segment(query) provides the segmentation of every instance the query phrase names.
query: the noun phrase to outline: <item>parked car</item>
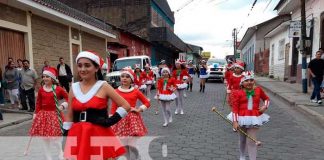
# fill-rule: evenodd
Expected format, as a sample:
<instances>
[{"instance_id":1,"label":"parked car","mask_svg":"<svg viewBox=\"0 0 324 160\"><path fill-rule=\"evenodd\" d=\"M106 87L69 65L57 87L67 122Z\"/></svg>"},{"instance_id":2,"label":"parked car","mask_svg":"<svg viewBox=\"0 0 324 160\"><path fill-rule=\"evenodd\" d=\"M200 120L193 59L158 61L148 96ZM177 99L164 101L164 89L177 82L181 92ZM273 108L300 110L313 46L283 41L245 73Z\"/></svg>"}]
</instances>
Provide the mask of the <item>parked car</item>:
<instances>
[{"instance_id":1,"label":"parked car","mask_svg":"<svg viewBox=\"0 0 324 160\"><path fill-rule=\"evenodd\" d=\"M224 82L224 81L226 65L227 63L225 59L219 59L211 58L207 60L208 71L207 69L208 78L205 80L208 81L210 79L222 80L220 81Z\"/></svg>"},{"instance_id":2,"label":"parked car","mask_svg":"<svg viewBox=\"0 0 324 160\"><path fill-rule=\"evenodd\" d=\"M141 71L142 70L144 70L144 66L148 63L151 67L151 62L150 57L146 56L133 56L129 57L125 57L116 59L113 65L111 72L106 74L105 79L112 87L117 88L119 85L120 87L120 80L121 70L126 67L132 67L130 68L134 69L135 64L140 64ZM153 68L152 70L154 74L155 78L158 74L158 70L156 73L156 69Z\"/></svg>"}]
</instances>

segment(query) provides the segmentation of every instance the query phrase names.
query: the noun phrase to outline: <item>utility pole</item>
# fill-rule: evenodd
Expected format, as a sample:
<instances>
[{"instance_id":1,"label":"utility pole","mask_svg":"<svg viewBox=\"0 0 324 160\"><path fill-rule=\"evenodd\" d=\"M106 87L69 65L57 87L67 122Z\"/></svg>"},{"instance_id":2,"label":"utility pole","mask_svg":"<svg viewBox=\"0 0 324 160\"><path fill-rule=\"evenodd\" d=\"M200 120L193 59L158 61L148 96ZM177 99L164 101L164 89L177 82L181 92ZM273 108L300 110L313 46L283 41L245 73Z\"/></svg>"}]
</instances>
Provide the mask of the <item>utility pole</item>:
<instances>
[{"instance_id":1,"label":"utility pole","mask_svg":"<svg viewBox=\"0 0 324 160\"><path fill-rule=\"evenodd\" d=\"M235 27L233 30L232 37L233 35L233 43L234 55L235 59L237 55L236 56L237 52L237 31Z\"/></svg>"},{"instance_id":2,"label":"utility pole","mask_svg":"<svg viewBox=\"0 0 324 160\"><path fill-rule=\"evenodd\" d=\"M307 93L307 60L306 62L307 56L307 50L305 49L306 31L306 18L305 13L306 15L305 6L305 0L300 0L301 4L301 28L300 45L300 51L302 55L302 85L303 93Z\"/></svg>"}]
</instances>

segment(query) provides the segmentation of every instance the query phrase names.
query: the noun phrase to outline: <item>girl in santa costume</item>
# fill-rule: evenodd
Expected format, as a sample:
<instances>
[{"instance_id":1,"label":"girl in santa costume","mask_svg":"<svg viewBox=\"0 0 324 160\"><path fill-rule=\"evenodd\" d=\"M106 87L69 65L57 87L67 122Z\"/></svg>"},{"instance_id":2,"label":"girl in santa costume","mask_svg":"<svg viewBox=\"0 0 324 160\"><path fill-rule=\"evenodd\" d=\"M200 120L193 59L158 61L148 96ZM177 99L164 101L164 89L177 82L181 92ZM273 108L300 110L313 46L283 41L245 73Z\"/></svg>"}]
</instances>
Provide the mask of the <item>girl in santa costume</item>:
<instances>
[{"instance_id":1,"label":"girl in santa costume","mask_svg":"<svg viewBox=\"0 0 324 160\"><path fill-rule=\"evenodd\" d=\"M233 128L236 129L239 127L252 137L256 139L259 127L269 121L269 116L264 113L267 109L269 105L269 98L261 88L255 85L254 76L252 72L244 73L244 77L242 78L241 82L242 89L233 91L232 95L232 110L233 114L227 117L233 122ZM240 141L239 140L240 154L240 160L245 160L245 153L246 149L247 149L250 160L256 160L257 152L257 147L255 143L251 140L246 138L246 136L240 133L239 137ZM260 101L262 100L264 105L260 106Z\"/></svg>"},{"instance_id":2,"label":"girl in santa costume","mask_svg":"<svg viewBox=\"0 0 324 160\"><path fill-rule=\"evenodd\" d=\"M154 74L152 70L150 68L149 64L146 64L145 66L145 70L143 72L145 79L145 83L147 87L146 90L146 95L150 101L151 93L151 88L154 82Z\"/></svg>"},{"instance_id":3,"label":"girl in santa costume","mask_svg":"<svg viewBox=\"0 0 324 160\"><path fill-rule=\"evenodd\" d=\"M130 104L131 108L131 112L127 116L112 127L113 130L117 136L122 137L139 137L147 135L147 130L145 126L141 116L141 112L145 111L146 109L150 107L150 103L146 97L144 96L142 92L131 86L134 81L134 76L135 76L134 72L130 69L125 68L121 73L121 85L115 91L121 96ZM137 160L138 156L138 152L134 147L136 142L135 139L129 139L125 144L128 151L126 156L129 160L131 151L135 153ZM117 109L117 104L114 102L112 102L111 110L110 114L114 114ZM138 107L136 105L137 100L140 100L142 103L142 105Z\"/></svg>"},{"instance_id":4,"label":"girl in santa costume","mask_svg":"<svg viewBox=\"0 0 324 160\"><path fill-rule=\"evenodd\" d=\"M175 64L175 68L173 69L172 76L176 81L177 89L176 96L178 97L174 100L176 100L176 107L175 114L177 115L179 111L181 113L179 114L184 114L183 107L183 93L185 89L186 89L188 84L187 83L183 81L183 77L185 76L189 77L190 76L185 68L181 63L180 60L176 60Z\"/></svg>"},{"instance_id":5,"label":"girl in santa costume","mask_svg":"<svg viewBox=\"0 0 324 160\"><path fill-rule=\"evenodd\" d=\"M135 64L134 71L135 75L134 80L134 84L135 88L137 88L144 93L147 87L144 82L146 77L145 73L141 71L140 66L140 64Z\"/></svg>"},{"instance_id":6,"label":"girl in santa costume","mask_svg":"<svg viewBox=\"0 0 324 160\"><path fill-rule=\"evenodd\" d=\"M77 56L76 61L78 74L83 81L77 82L72 84L72 89L69 94L69 105L68 112L66 116L66 122L64 122L63 127L67 136L64 154L66 158L71 158L79 160L102 159L115 158L122 155L126 152L119 139L115 135L110 126L115 124L128 114L126 113L130 110L130 106L127 101L118 94L115 91L106 81L103 81L103 77L100 70L100 66L103 64L103 60L96 53L88 51L82 51ZM110 117L108 117L107 104L109 98L119 106L114 114Z\"/></svg>"},{"instance_id":7,"label":"girl in santa costume","mask_svg":"<svg viewBox=\"0 0 324 160\"><path fill-rule=\"evenodd\" d=\"M228 97L228 99L230 106L231 104L231 99L229 93L230 95L233 90L239 90L240 88L241 78L242 80L243 76L242 74L244 70L244 66L245 66L244 62L238 61L240 62L235 63L233 67L234 67L234 71L230 77L229 75L228 82L227 91L229 99Z\"/></svg>"},{"instance_id":8,"label":"girl in santa costume","mask_svg":"<svg viewBox=\"0 0 324 160\"><path fill-rule=\"evenodd\" d=\"M36 104L36 109L33 116L33 121L32 126L29 132L30 136L38 136L42 138L43 143L43 147L46 159L47 160L52 160L50 152L50 147L51 143L55 145L59 150L59 159L64 159L63 155L62 146L62 141L61 137L63 133L62 126L62 122L64 121L63 114L62 110L68 107L68 95L64 89L57 85L58 82L57 77L57 70L54 68L47 68L43 73L42 80L43 78L44 85L39 89ZM59 105L57 100L60 100L63 99L66 101Z\"/></svg>"},{"instance_id":9,"label":"girl in santa costume","mask_svg":"<svg viewBox=\"0 0 324 160\"><path fill-rule=\"evenodd\" d=\"M190 90L190 92L192 92L193 82L192 84L195 73L195 68L194 68L192 60L191 59L188 63L188 68L187 66L188 72L188 73L190 76L188 80L188 87Z\"/></svg>"},{"instance_id":10,"label":"girl in santa costume","mask_svg":"<svg viewBox=\"0 0 324 160\"><path fill-rule=\"evenodd\" d=\"M231 63L229 63L226 68L225 75L224 79L225 79L224 83L225 83L227 87L228 83L230 77L233 73L233 64Z\"/></svg>"},{"instance_id":11,"label":"girl in santa costume","mask_svg":"<svg viewBox=\"0 0 324 160\"><path fill-rule=\"evenodd\" d=\"M162 111L164 119L164 123L163 126L165 127L170 123L172 122L172 115L170 105L171 101L172 101L177 98L174 92L177 90L177 86L176 81L175 79L171 77L169 68L165 67L166 68L162 68L161 73L162 73L162 77L158 80L157 85L157 94L156 96L158 100L160 100L162 107Z\"/></svg>"},{"instance_id":12,"label":"girl in santa costume","mask_svg":"<svg viewBox=\"0 0 324 160\"><path fill-rule=\"evenodd\" d=\"M204 60L202 60L201 63L199 78L200 78L200 92L204 92L205 90L205 84L207 77L208 79L207 71L208 67L207 69L206 61Z\"/></svg>"}]
</instances>

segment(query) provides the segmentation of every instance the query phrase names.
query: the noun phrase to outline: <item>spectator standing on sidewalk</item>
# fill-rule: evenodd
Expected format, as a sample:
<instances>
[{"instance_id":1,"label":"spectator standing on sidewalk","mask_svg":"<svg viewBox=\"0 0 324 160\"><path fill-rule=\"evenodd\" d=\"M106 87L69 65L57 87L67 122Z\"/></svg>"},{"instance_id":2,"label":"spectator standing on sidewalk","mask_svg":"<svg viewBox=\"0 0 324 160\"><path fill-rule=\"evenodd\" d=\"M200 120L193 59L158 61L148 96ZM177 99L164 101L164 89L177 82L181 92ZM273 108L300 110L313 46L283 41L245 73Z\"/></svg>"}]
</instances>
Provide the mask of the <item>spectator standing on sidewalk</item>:
<instances>
[{"instance_id":1,"label":"spectator standing on sidewalk","mask_svg":"<svg viewBox=\"0 0 324 160\"><path fill-rule=\"evenodd\" d=\"M323 80L324 64L324 60L322 59L321 58L321 51L317 51L314 59L309 62L308 69L309 72L312 77L312 81L314 86L313 92L310 98L312 100L310 100L311 102L320 104L322 103L320 93L320 87Z\"/></svg>"},{"instance_id":2,"label":"spectator standing on sidewalk","mask_svg":"<svg viewBox=\"0 0 324 160\"><path fill-rule=\"evenodd\" d=\"M44 62L44 65L42 69L42 72L47 69L51 68L51 67L48 61L46 59Z\"/></svg>"},{"instance_id":3,"label":"spectator standing on sidewalk","mask_svg":"<svg viewBox=\"0 0 324 160\"><path fill-rule=\"evenodd\" d=\"M20 73L21 81L21 86L20 84L21 90L21 97L22 110L27 110L28 106L27 108L26 96L28 99L30 109L29 112L33 112L35 109L35 92L34 94L36 82L37 76L35 70L31 69L29 65L30 65L28 60L23 60L23 69Z\"/></svg>"},{"instance_id":4,"label":"spectator standing on sidewalk","mask_svg":"<svg viewBox=\"0 0 324 160\"><path fill-rule=\"evenodd\" d=\"M59 75L58 79L61 86L65 88L67 92L69 92L70 86L71 81L72 83L72 72L70 66L64 63L64 61L63 57L60 57L59 60L60 63L57 65L57 69L59 73Z\"/></svg>"},{"instance_id":5,"label":"spectator standing on sidewalk","mask_svg":"<svg viewBox=\"0 0 324 160\"><path fill-rule=\"evenodd\" d=\"M13 109L15 108L19 109L20 104L19 97L19 92L18 87L19 89L19 83L18 79L19 75L19 71L15 68L15 65L13 61L12 61L8 64L7 68L4 73L4 82L5 80L7 90L11 104L11 108Z\"/></svg>"}]
</instances>

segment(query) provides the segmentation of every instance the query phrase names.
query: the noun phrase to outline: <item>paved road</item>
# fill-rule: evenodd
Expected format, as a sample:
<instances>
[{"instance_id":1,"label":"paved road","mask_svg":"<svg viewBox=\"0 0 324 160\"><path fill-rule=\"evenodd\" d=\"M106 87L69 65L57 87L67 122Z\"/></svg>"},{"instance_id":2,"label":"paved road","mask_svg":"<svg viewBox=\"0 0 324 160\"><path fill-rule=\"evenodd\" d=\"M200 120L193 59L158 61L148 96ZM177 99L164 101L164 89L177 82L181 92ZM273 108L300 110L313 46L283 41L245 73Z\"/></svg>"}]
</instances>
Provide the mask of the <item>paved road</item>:
<instances>
[{"instance_id":1,"label":"paved road","mask_svg":"<svg viewBox=\"0 0 324 160\"><path fill-rule=\"evenodd\" d=\"M198 80L194 87L195 92L187 92L188 96L185 100L185 115L174 115L174 122L167 127L162 127L163 121L162 114L154 115L153 108L142 114L149 131L149 136L145 140L151 140L149 144L149 155L154 159L172 159L176 160L187 159L197 159L202 160L206 159L225 160L233 160L238 159L238 138L237 133L232 132L231 126L227 124L219 117L215 113L211 112L211 107L216 106L221 112L225 114L229 113L228 108L222 106L225 91L222 83L207 83L205 94L198 92ZM271 122L262 127L258 135L259 139L263 142L263 146L258 149L258 159L267 160L286 160L290 159L297 160L323 160L324 154L324 131L311 122L292 108L282 102L271 97L272 101L268 113L271 117ZM9 137L12 136L22 136L26 135L30 126L30 122L26 122L15 127L7 128L0 130L1 139L0 148L4 148L0 153L2 155L9 155L4 157L5 160L18 159L43 159L41 153L39 153L40 146L32 148L30 154L26 157L18 156L14 154L18 151L23 152L29 137ZM152 103L153 107L159 106L157 102L153 100ZM33 144L38 143L33 140Z\"/></svg>"}]
</instances>

